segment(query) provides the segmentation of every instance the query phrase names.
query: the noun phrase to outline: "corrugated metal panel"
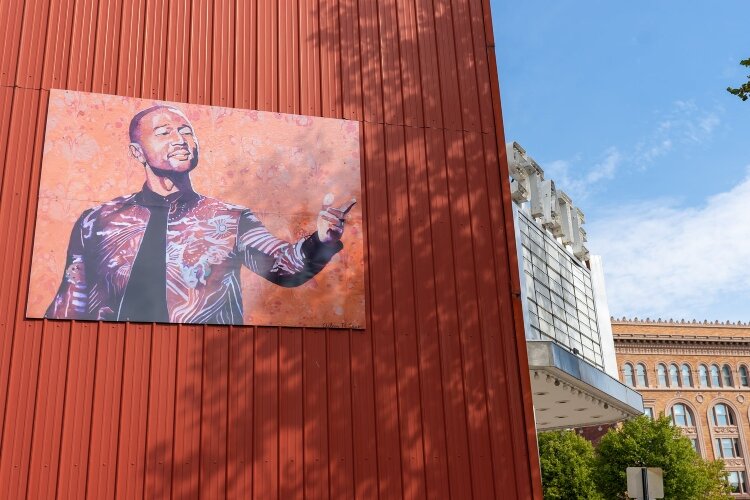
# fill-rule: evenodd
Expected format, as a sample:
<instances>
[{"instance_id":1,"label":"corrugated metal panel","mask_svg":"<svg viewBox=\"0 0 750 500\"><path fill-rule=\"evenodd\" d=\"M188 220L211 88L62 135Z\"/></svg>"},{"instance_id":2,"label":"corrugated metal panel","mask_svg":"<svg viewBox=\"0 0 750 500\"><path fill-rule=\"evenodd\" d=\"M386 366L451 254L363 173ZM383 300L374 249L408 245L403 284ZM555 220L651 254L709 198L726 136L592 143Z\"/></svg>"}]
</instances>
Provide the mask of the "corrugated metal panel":
<instances>
[{"instance_id":1,"label":"corrugated metal panel","mask_svg":"<svg viewBox=\"0 0 750 500\"><path fill-rule=\"evenodd\" d=\"M524 498L540 496L528 374L519 319L518 283L504 152L492 34L487 0L327 0L239 1L9 0L0 4L5 29L0 36L0 222L4 230L0 251L0 489L9 498L113 498L167 497L396 498ZM368 328L365 332L343 330L90 323L26 320L24 315L49 88L61 88L362 120L363 210L366 220Z\"/></svg>"}]
</instances>

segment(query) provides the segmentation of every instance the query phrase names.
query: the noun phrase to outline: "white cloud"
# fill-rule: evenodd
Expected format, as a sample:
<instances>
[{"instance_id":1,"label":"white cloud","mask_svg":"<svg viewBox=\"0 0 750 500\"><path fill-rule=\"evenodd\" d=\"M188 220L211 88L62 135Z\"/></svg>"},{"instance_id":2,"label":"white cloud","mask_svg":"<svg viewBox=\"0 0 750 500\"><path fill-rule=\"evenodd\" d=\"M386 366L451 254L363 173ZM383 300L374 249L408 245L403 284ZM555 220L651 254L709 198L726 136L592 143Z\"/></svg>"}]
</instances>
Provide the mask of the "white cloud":
<instances>
[{"instance_id":1,"label":"white cloud","mask_svg":"<svg viewBox=\"0 0 750 500\"><path fill-rule=\"evenodd\" d=\"M690 146L701 145L711 140L714 132L722 122L719 115L722 110L718 108L710 110L699 107L693 100L683 101L678 100L674 102L671 109L663 115L654 129L636 144L632 158L635 165L642 169L648 168L654 161L672 151L676 145L683 149Z\"/></svg>"},{"instance_id":2,"label":"white cloud","mask_svg":"<svg viewBox=\"0 0 750 500\"><path fill-rule=\"evenodd\" d=\"M555 183L556 188L565 192L576 202L585 199L604 181L613 179L622 160L622 156L617 148L612 147L603 152L602 160L587 170L579 168L580 156L570 160L556 160L543 165L545 179L552 179Z\"/></svg>"},{"instance_id":3,"label":"white cloud","mask_svg":"<svg viewBox=\"0 0 750 500\"><path fill-rule=\"evenodd\" d=\"M608 299L611 313L616 316L695 318L729 297L745 297L750 307L750 167L747 177L731 190L712 196L699 207L682 207L672 200L663 200L627 206L600 216L587 227L591 239L589 246L592 252L603 256ZM744 318L723 318L750 320L749 310Z\"/></svg>"}]
</instances>

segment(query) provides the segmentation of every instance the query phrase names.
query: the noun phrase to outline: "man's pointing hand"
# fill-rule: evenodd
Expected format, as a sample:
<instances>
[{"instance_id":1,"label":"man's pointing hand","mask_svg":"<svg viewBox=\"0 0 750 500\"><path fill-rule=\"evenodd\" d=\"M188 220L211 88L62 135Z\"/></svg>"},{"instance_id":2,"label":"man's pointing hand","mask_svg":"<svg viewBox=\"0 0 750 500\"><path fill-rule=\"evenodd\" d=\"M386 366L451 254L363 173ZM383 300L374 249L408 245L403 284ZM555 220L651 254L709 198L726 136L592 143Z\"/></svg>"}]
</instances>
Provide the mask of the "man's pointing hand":
<instances>
[{"instance_id":1,"label":"man's pointing hand","mask_svg":"<svg viewBox=\"0 0 750 500\"><path fill-rule=\"evenodd\" d=\"M338 208L332 207L333 195L327 194L323 201L323 210L320 211L317 220L317 232L319 240L324 243L330 243L339 241L343 234L345 220L348 213L356 203L356 199L352 199L342 206Z\"/></svg>"}]
</instances>

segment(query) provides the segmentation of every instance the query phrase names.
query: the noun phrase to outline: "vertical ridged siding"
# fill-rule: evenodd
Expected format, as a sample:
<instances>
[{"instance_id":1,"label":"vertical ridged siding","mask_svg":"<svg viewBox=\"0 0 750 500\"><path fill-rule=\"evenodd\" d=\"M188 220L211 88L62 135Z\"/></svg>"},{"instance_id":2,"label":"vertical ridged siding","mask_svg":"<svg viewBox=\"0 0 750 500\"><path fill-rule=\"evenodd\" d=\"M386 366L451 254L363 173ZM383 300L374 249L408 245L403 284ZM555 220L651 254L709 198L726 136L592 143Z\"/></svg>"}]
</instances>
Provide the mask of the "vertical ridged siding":
<instances>
[{"instance_id":1,"label":"vertical ridged siding","mask_svg":"<svg viewBox=\"0 0 750 500\"><path fill-rule=\"evenodd\" d=\"M0 5L0 226L0 488L3 498L248 498L541 498L529 382L521 324L517 266L508 191L500 107L488 0L1 0ZM362 177L366 235L367 330L124 324L28 320L24 319L48 96L56 88L357 120L362 122Z\"/></svg>"}]
</instances>

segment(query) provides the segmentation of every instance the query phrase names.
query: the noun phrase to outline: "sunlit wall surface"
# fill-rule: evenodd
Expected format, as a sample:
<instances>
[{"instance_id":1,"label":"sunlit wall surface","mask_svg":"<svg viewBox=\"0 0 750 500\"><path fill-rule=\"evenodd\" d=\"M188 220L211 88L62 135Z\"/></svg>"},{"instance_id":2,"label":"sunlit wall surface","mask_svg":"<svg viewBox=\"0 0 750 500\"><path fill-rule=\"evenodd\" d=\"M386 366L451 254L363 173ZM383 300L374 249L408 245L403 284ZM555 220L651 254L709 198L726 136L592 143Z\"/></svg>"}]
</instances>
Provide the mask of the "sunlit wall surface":
<instances>
[{"instance_id":1,"label":"sunlit wall surface","mask_svg":"<svg viewBox=\"0 0 750 500\"><path fill-rule=\"evenodd\" d=\"M521 209L515 209L519 246L519 264L521 268L522 292L526 325L526 337L530 340L554 340L603 370L603 357L590 271L565 250L563 246Z\"/></svg>"}]
</instances>

